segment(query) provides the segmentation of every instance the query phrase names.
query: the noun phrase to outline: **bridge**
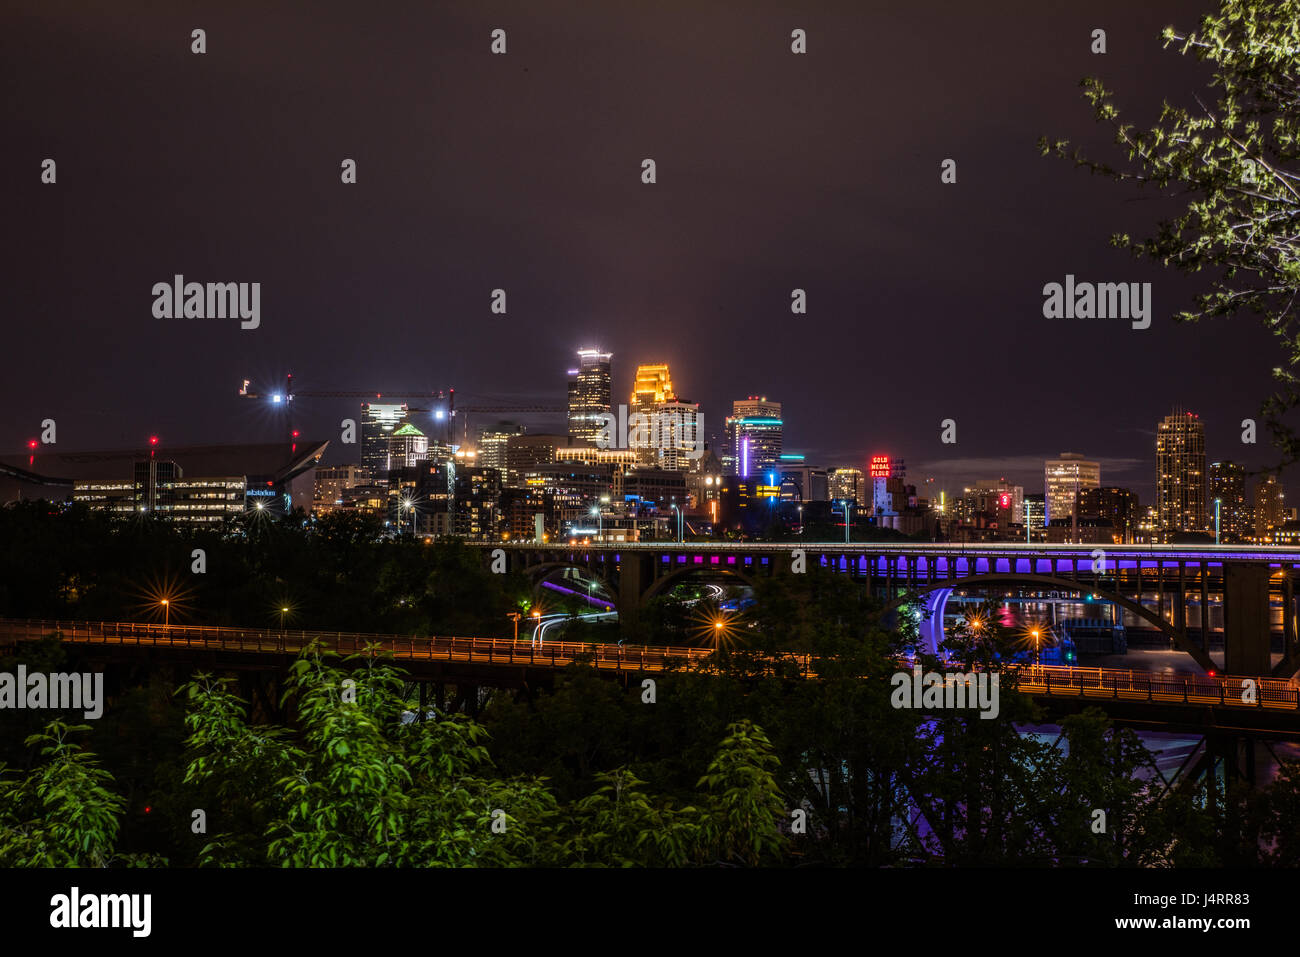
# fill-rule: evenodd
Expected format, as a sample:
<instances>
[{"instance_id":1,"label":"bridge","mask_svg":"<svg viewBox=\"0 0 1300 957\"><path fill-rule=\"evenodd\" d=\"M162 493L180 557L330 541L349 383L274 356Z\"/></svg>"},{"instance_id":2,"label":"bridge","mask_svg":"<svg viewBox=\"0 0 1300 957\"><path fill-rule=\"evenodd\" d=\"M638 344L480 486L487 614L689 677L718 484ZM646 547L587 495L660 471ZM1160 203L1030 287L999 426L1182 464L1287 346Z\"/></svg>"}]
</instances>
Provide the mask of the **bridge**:
<instances>
[{"instance_id":1,"label":"bridge","mask_svg":"<svg viewBox=\"0 0 1300 957\"><path fill-rule=\"evenodd\" d=\"M1296 618L1296 571L1300 564L1300 550L1256 546L1122 546L994 544L804 543L794 540L780 543L672 542L628 543L567 543L471 542L493 569L519 571L538 583L561 568L576 568L599 581L624 620L633 623L642 605L695 574L721 574L752 586L761 577L798 574L801 568L819 567L852 577L892 610L911 599L922 599L932 613L926 637L932 651L942 639L943 606L954 590L1017 586L1093 595L1118 606L1163 635L1206 670L1288 677L1300 668L1300 640ZM1211 657L1211 601L1223 608L1224 661L1221 667ZM1271 609L1281 605L1281 662L1273 666Z\"/></svg>"},{"instance_id":2,"label":"bridge","mask_svg":"<svg viewBox=\"0 0 1300 957\"><path fill-rule=\"evenodd\" d=\"M407 636L367 633L41 619L0 619L0 647L56 636L63 642L87 646L104 662L135 655L166 654L183 656L190 665L213 671L281 667L316 640L341 655L364 654L371 648L383 649L418 681L456 681L518 688L580 662L606 674L632 677L692 667L708 669L715 652L710 648L611 644L480 637ZM1300 740L1300 683L1263 676L1176 676L1117 669L1008 664L1018 674L1020 691L1044 703L1061 704L1058 713L1071 713L1092 704L1103 708L1122 724L1201 731L1210 728ZM771 658L773 669L795 678L817 680L816 657L802 653ZM1242 694L1248 681L1252 694Z\"/></svg>"}]
</instances>

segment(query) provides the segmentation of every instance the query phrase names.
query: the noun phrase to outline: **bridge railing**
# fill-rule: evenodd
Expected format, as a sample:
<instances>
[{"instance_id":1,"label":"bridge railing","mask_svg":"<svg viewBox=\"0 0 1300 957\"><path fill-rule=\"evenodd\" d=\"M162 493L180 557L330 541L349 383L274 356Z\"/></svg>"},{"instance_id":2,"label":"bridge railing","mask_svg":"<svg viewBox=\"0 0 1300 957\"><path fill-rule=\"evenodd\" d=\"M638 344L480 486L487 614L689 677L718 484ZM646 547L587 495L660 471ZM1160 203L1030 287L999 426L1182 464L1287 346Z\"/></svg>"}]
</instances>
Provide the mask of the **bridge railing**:
<instances>
[{"instance_id":1,"label":"bridge railing","mask_svg":"<svg viewBox=\"0 0 1300 957\"><path fill-rule=\"evenodd\" d=\"M390 634L301 630L246 629L222 626L172 625L126 622L83 622L50 619L0 620L0 639L38 639L55 633L74 642L147 646L179 646L227 651L297 653L316 640L342 655L362 653L373 644L400 658L546 664L556 666L586 659L598 667L621 669L653 668L661 671L674 661L699 662L710 658L710 649L520 639L446 636L395 636Z\"/></svg>"},{"instance_id":2,"label":"bridge railing","mask_svg":"<svg viewBox=\"0 0 1300 957\"><path fill-rule=\"evenodd\" d=\"M673 661L694 664L706 663L713 653L711 649L500 638L445 636L400 636L372 633L255 629L229 627L123 622L92 622L46 619L0 620L0 643L22 639L37 639L56 634L74 642L185 647L229 651L295 654L317 640L343 655L362 653L372 644L392 653L395 658L563 666L582 659L599 668L619 670L666 670ZM1166 675L1117 669L1037 665L1012 665L1023 691L1051 696L1105 697L1220 706L1300 710L1300 685L1271 677ZM785 656L805 675L814 676L812 659L806 655Z\"/></svg>"}]
</instances>

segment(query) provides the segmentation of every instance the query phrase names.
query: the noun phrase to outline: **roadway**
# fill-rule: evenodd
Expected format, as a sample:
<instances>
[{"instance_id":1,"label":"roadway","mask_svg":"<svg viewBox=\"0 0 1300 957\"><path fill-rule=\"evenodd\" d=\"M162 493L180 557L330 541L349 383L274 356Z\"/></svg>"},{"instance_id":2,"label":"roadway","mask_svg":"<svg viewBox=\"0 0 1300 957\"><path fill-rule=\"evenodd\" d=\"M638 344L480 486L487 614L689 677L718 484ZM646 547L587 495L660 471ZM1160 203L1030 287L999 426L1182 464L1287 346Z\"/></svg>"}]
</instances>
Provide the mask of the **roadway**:
<instances>
[{"instance_id":1,"label":"roadway","mask_svg":"<svg viewBox=\"0 0 1300 957\"><path fill-rule=\"evenodd\" d=\"M151 649L184 649L293 656L316 640L343 655L364 653L371 645L389 653L399 661L445 661L504 666L517 665L556 671L581 660L602 671L649 673L673 670L689 664L706 667L714 650L706 648L602 644L577 642L475 637L409 636L298 630L294 631L148 623L0 619L0 644L39 639L56 633L67 643ZM1168 705L1280 714L1300 713L1300 684L1264 676L1185 676L1152 674L1116 669L1025 664L1006 666L1018 673L1020 690L1036 697ZM792 664L803 677L817 678L810 655L790 655L780 659ZM1253 682L1254 698L1243 694L1247 681ZM1300 732L1299 714L1294 728Z\"/></svg>"}]
</instances>

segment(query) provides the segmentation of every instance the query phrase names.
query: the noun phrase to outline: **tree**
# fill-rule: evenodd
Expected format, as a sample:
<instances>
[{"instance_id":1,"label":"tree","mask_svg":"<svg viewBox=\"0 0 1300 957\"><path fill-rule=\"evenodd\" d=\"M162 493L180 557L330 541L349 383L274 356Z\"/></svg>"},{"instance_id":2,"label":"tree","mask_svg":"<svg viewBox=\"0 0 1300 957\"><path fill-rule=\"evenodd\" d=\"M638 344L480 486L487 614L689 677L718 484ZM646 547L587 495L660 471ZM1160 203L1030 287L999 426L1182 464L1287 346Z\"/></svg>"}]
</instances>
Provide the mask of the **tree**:
<instances>
[{"instance_id":1,"label":"tree","mask_svg":"<svg viewBox=\"0 0 1300 957\"><path fill-rule=\"evenodd\" d=\"M37 747L46 761L19 781L0 781L0 867L106 867L113 859L124 800L110 790L113 775L99 766L94 756L69 740L72 735L90 732L89 725L69 725L56 720L26 740L29 747Z\"/></svg>"},{"instance_id":2,"label":"tree","mask_svg":"<svg viewBox=\"0 0 1300 957\"><path fill-rule=\"evenodd\" d=\"M1114 234L1112 243L1190 274L1213 270L1210 290L1196 297L1196 309L1178 313L1176 318L1185 321L1257 313L1279 340L1283 360L1273 371L1279 389L1262 404L1261 412L1286 465L1300 459L1300 436L1282 419L1300 403L1300 328L1295 307L1300 287L1300 141L1300 0L1222 0L1219 11L1201 18L1199 30L1182 33L1170 26L1162 34L1163 42L1214 66L1210 87L1216 98L1196 96L1194 107L1165 104L1157 122L1147 131L1122 122L1112 95L1096 77L1081 82L1098 121L1111 125L1128 162L1117 166L1088 159L1064 141L1039 140L1042 152L1072 159L1078 165L1116 180L1154 188L1185 200L1186 208L1174 218L1160 222L1154 236L1135 241L1127 234Z\"/></svg>"}]
</instances>

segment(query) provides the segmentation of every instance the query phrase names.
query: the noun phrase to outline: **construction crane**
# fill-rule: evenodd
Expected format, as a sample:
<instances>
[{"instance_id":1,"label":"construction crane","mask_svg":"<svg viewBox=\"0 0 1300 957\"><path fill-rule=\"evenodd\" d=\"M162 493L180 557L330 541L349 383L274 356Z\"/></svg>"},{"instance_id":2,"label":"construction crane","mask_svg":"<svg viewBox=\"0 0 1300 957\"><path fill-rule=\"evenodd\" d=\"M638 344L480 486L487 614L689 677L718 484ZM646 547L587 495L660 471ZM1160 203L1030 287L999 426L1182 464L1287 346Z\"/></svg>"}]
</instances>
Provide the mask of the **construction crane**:
<instances>
[{"instance_id":1,"label":"construction crane","mask_svg":"<svg viewBox=\"0 0 1300 957\"><path fill-rule=\"evenodd\" d=\"M562 415L567 413L567 408L559 406L531 405L473 405L456 407L455 390L411 392L376 390L357 391L351 390L317 390L295 391L292 374L287 374L284 389L273 392L261 392L250 390L251 380L244 378L239 394L241 398L264 401L274 405L289 406L295 398L309 397L322 398L343 398L376 400L424 400L439 404L434 410L435 419L447 420L450 427L458 413L465 425L463 432L468 432L468 416L476 414L519 415Z\"/></svg>"}]
</instances>

